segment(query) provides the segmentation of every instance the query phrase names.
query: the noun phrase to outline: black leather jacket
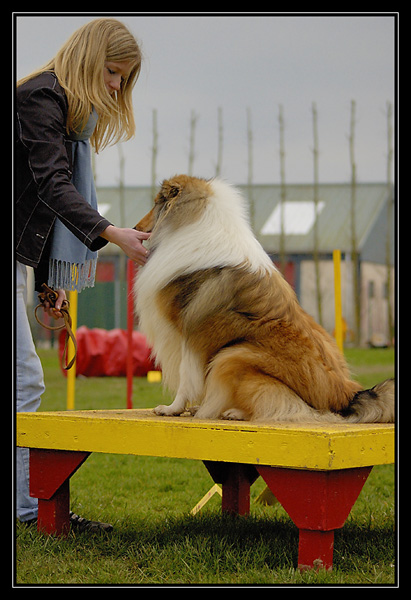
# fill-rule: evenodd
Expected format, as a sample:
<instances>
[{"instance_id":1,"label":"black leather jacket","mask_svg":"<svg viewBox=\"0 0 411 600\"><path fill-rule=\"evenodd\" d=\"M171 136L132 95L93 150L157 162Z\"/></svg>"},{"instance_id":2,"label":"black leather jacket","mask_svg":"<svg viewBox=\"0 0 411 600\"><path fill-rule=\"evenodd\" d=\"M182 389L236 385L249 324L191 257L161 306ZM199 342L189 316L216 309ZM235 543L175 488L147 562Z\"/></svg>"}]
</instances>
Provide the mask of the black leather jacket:
<instances>
[{"instance_id":1,"label":"black leather jacket","mask_svg":"<svg viewBox=\"0 0 411 600\"><path fill-rule=\"evenodd\" d=\"M16 106L14 180L16 259L24 264L43 270L48 259L50 234L57 216L75 236L92 250L98 250L108 242L99 236L111 223L94 210L78 192L72 183L71 141L67 139L66 126L68 107L66 96L54 73L47 72L35 77L16 89Z\"/></svg>"}]
</instances>

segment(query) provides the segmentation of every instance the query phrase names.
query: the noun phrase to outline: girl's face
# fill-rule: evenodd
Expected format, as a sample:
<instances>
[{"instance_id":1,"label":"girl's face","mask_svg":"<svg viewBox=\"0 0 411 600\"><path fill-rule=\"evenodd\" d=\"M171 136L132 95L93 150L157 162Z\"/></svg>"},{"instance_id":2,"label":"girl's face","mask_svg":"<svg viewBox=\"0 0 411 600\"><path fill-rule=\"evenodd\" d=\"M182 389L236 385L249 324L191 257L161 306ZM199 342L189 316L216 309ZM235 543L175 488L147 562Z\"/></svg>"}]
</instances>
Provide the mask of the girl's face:
<instances>
[{"instance_id":1,"label":"girl's face","mask_svg":"<svg viewBox=\"0 0 411 600\"><path fill-rule=\"evenodd\" d=\"M133 62L112 62L106 61L104 65L104 81L107 91L111 96L115 91L119 91L123 80L128 78L133 66Z\"/></svg>"}]
</instances>

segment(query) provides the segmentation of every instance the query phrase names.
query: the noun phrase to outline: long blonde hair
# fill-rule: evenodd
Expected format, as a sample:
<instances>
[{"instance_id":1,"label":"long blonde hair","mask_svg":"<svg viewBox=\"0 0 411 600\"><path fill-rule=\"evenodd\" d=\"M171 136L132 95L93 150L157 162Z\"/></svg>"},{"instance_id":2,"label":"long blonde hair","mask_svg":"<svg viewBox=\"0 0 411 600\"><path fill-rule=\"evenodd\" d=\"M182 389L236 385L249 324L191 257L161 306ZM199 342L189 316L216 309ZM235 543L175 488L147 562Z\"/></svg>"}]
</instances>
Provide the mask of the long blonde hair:
<instances>
[{"instance_id":1,"label":"long blonde hair","mask_svg":"<svg viewBox=\"0 0 411 600\"><path fill-rule=\"evenodd\" d=\"M142 57L138 43L123 23L111 18L102 18L91 21L74 32L52 60L39 69L17 82L18 86L46 71L54 71L67 96L68 108L67 131L81 131L89 118L93 105L98 114L98 121L90 141L97 153L111 143L128 140L134 135L135 129L132 101L132 90L140 73ZM121 83L120 90L110 95L105 87L103 70L105 61L112 62L131 62L132 66L129 76Z\"/></svg>"}]
</instances>

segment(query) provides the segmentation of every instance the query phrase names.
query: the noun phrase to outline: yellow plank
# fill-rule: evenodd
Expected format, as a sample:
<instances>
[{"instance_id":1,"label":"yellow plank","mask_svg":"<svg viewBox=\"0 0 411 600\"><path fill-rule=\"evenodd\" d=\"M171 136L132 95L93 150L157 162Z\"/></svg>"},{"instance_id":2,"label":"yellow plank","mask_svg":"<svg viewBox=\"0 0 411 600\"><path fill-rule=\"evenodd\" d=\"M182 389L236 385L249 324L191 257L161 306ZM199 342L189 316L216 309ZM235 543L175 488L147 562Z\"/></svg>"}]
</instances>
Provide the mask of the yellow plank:
<instances>
[{"instance_id":1,"label":"yellow plank","mask_svg":"<svg viewBox=\"0 0 411 600\"><path fill-rule=\"evenodd\" d=\"M394 426L388 424L342 425L260 424L246 422L208 421L194 419L190 417L158 417L149 410L114 410L110 411L89 411L22 413L17 415L17 445L40 448L169 457L253 464L273 465L285 467L320 470L338 469L390 463L394 462Z\"/></svg>"},{"instance_id":2,"label":"yellow plank","mask_svg":"<svg viewBox=\"0 0 411 600\"><path fill-rule=\"evenodd\" d=\"M222 491L221 487L217 484L215 484L203 497L194 507L189 513L193 515L197 514L214 495L216 493L222 496Z\"/></svg>"},{"instance_id":3,"label":"yellow plank","mask_svg":"<svg viewBox=\"0 0 411 600\"><path fill-rule=\"evenodd\" d=\"M270 505L270 506L274 505L278 503L278 501L267 485L258 496L255 500L255 503L258 503L266 506Z\"/></svg>"},{"instance_id":4,"label":"yellow plank","mask_svg":"<svg viewBox=\"0 0 411 600\"><path fill-rule=\"evenodd\" d=\"M158 383L162 381L162 372L160 371L148 371L147 374L147 382L152 383Z\"/></svg>"}]
</instances>

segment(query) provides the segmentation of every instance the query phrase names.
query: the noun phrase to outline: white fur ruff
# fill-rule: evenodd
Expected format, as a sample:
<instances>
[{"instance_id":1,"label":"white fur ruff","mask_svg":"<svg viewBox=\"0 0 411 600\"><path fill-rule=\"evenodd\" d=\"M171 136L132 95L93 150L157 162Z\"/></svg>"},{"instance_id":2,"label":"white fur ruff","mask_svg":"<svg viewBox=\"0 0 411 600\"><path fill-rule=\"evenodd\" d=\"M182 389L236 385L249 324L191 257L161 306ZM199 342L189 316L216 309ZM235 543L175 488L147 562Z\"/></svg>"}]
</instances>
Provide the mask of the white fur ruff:
<instances>
[{"instance_id":1,"label":"white fur ruff","mask_svg":"<svg viewBox=\"0 0 411 600\"><path fill-rule=\"evenodd\" d=\"M236 189L218 178L210 182L214 194L209 197L207 207L200 219L193 223L188 223L174 232L167 231L166 240L162 243L162 232L157 233L156 248L146 265L140 271L134 285L136 311L140 318L140 327L146 336L149 344L154 348L156 360L163 368L163 373L170 374L165 376L165 383L173 391L179 390L180 379L175 377L181 363L183 340L181 336L173 326L156 307L155 297L157 293L176 277L216 266L237 266L246 264L248 269L253 272L260 270L270 271L276 268L253 234L249 225L246 201ZM204 375L191 372L191 376L203 381ZM169 378L174 373L173 379Z\"/></svg>"}]
</instances>

